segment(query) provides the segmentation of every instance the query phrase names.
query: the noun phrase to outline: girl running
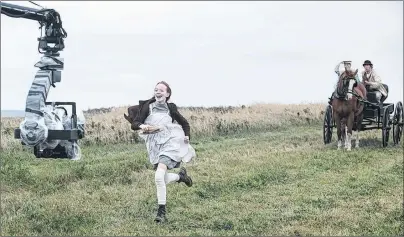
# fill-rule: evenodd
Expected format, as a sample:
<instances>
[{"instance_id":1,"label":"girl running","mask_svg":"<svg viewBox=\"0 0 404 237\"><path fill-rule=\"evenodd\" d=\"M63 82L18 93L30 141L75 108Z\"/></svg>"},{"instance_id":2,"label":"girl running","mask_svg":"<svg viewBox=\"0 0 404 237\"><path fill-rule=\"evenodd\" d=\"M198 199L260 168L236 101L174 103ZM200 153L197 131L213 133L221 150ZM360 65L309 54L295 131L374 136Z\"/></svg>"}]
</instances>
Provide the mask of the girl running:
<instances>
[{"instance_id":1,"label":"girl running","mask_svg":"<svg viewBox=\"0 0 404 237\"><path fill-rule=\"evenodd\" d=\"M159 223L166 221L166 185L173 182L184 183L190 188L192 185L192 180L183 166L178 174L166 172L169 170L180 167L181 162L189 162L195 155L195 151L189 143L190 137L190 127L188 122L179 112L174 103L168 102L171 96L171 88L166 82L162 81L156 84L154 92L154 97L148 100L143 101L139 101L139 111L132 125L132 130L142 130L140 136L145 140L150 162L154 165L155 175L155 181L157 192L158 209L155 221ZM176 120L178 124L174 123Z\"/></svg>"}]
</instances>

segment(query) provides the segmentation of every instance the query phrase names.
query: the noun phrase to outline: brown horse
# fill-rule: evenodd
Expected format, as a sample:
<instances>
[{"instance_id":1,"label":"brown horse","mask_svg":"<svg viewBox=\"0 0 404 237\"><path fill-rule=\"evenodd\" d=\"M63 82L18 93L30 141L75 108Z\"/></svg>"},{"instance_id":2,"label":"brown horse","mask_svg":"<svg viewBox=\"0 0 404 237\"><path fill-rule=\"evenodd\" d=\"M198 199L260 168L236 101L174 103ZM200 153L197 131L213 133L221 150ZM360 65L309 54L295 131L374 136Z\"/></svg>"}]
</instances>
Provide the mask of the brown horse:
<instances>
[{"instance_id":1,"label":"brown horse","mask_svg":"<svg viewBox=\"0 0 404 237\"><path fill-rule=\"evenodd\" d=\"M341 74L339 78L335 95L332 99L333 115L337 128L338 144L338 149L340 149L342 145L342 133L345 140L345 147L349 152L351 149L351 145L352 131L355 124L356 132L356 148L360 147L359 146L359 133L362 126L364 104L359 101L358 97L363 100L366 100L366 89L362 83L356 82L355 77L358 72L358 68L354 71L348 70ZM347 127L346 134L347 138L345 138L345 123Z\"/></svg>"}]
</instances>

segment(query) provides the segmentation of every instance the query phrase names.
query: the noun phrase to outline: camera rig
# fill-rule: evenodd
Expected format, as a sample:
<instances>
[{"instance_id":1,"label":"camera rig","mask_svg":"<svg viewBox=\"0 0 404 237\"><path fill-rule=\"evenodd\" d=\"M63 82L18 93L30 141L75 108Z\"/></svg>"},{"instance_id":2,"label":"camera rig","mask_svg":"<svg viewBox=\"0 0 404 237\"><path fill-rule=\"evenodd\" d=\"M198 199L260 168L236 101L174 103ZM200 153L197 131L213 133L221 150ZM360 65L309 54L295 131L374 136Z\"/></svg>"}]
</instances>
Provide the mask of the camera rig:
<instances>
[{"instance_id":1,"label":"camera rig","mask_svg":"<svg viewBox=\"0 0 404 237\"><path fill-rule=\"evenodd\" d=\"M38 52L43 55L40 61L34 65L39 68L36 74L28 93L26 101L25 116L19 127L14 130L14 139L21 139L22 145L34 148L34 153L37 158L69 158L74 160L79 159L81 155L80 148L77 143L79 139L84 138L84 124L78 124L75 102L46 102L50 86L56 87L55 83L61 82L61 71L64 67L64 60L60 57L60 53L65 47L64 40L67 36L67 32L63 29L61 17L58 12L53 9L37 9L0 2L1 14L15 18L21 18L38 21L40 25L41 35L38 39ZM54 111L56 105L72 105L72 114L70 118L66 117L68 114L66 109L62 107L65 113L63 115L66 119L64 124L60 126L62 119ZM49 128L52 124L48 119L53 117L54 118L51 122L58 123L57 129Z\"/></svg>"}]
</instances>

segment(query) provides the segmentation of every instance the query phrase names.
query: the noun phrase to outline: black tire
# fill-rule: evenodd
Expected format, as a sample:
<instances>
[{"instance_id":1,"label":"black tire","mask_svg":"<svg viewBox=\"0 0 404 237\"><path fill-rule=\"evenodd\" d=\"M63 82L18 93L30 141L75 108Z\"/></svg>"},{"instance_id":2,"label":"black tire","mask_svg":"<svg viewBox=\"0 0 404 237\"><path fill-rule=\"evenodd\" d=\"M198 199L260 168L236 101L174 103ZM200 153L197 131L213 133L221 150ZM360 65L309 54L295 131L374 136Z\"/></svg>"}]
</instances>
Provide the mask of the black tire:
<instances>
[{"instance_id":1,"label":"black tire","mask_svg":"<svg viewBox=\"0 0 404 237\"><path fill-rule=\"evenodd\" d=\"M401 102L397 102L393 118L393 139L394 145L396 145L400 143L402 135L403 135L403 123L404 119L403 106Z\"/></svg>"},{"instance_id":2,"label":"black tire","mask_svg":"<svg viewBox=\"0 0 404 237\"><path fill-rule=\"evenodd\" d=\"M333 109L331 105L328 105L326 109L324 117L323 130L323 138L324 144L328 144L331 142L332 138L333 120Z\"/></svg>"},{"instance_id":3,"label":"black tire","mask_svg":"<svg viewBox=\"0 0 404 237\"><path fill-rule=\"evenodd\" d=\"M383 118L382 125L382 141L383 147L387 147L389 139L390 131L390 123L391 125L390 115L388 107L385 107L383 110L383 115L382 120Z\"/></svg>"}]
</instances>

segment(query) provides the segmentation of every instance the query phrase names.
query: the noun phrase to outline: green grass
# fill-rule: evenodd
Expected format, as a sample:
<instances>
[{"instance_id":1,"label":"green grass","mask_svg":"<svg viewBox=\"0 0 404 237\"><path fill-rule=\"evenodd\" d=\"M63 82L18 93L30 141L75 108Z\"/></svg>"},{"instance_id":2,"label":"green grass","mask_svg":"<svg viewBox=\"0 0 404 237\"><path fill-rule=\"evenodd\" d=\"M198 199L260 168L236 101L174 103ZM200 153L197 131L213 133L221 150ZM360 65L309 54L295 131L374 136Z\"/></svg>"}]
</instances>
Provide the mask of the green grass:
<instances>
[{"instance_id":1,"label":"green grass","mask_svg":"<svg viewBox=\"0 0 404 237\"><path fill-rule=\"evenodd\" d=\"M269 132L203 139L193 142L198 155L195 162L186 166L195 183L190 189L183 184L169 184L167 188L167 207L169 223L160 226L153 223L157 207L154 173L151 168L143 144L82 147L83 159L79 162L37 159L31 154L23 151L3 152L1 172L1 206L2 210L1 227L2 235L148 235L183 235L191 236L222 235L232 236L237 235L314 235L318 236L331 235L370 235L389 236L403 235L403 146L381 148L381 135L379 131L362 132L362 147L349 152L336 150L335 142L327 146L322 145L322 127L295 127L288 129L279 129Z\"/></svg>"}]
</instances>

